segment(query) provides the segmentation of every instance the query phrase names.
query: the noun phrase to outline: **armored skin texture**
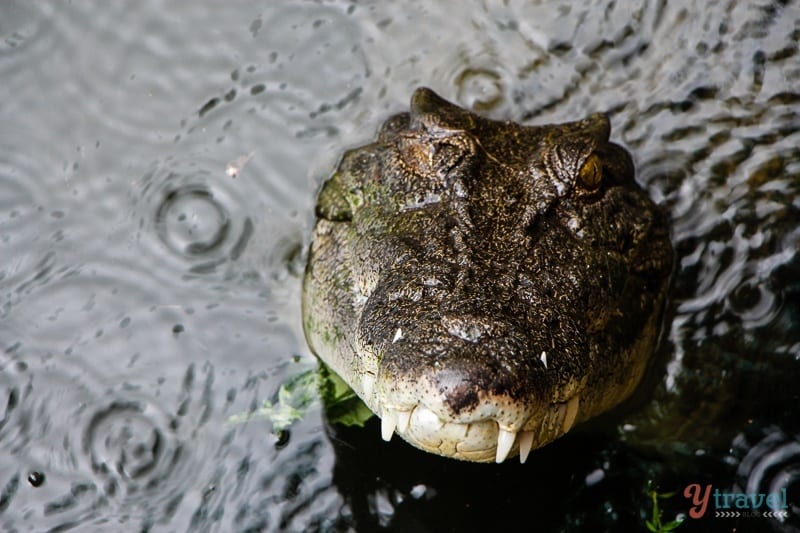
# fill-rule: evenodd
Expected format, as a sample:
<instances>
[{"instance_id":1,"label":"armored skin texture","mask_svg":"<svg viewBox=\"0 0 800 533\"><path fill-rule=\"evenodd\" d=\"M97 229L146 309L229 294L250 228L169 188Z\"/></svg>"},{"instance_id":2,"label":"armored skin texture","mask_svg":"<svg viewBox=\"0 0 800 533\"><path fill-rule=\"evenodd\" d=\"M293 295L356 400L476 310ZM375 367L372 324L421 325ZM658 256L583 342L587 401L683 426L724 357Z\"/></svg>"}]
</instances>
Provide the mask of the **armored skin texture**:
<instances>
[{"instance_id":1,"label":"armored skin texture","mask_svg":"<svg viewBox=\"0 0 800 533\"><path fill-rule=\"evenodd\" d=\"M523 463L531 449L547 444L570 430L575 424L610 409L629 396L639 382L657 342L673 257L666 217L635 181L632 159L625 149L609 141L610 122L602 113L561 125L527 126L485 119L446 101L422 87L413 94L409 112L393 116L384 123L374 143L346 152L334 174L321 189L303 289L304 330L312 351L347 382L381 421L384 440L396 433L411 444L432 453L472 461L501 461L518 453Z\"/></svg>"}]
</instances>

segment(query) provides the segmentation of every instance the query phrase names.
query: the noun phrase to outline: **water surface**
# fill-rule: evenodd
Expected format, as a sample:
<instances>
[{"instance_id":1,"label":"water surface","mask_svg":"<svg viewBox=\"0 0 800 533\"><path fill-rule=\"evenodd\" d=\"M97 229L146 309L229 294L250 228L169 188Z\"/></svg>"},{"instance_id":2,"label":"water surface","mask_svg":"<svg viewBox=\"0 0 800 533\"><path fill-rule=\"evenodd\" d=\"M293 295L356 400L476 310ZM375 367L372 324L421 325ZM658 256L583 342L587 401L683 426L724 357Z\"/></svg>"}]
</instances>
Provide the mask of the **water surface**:
<instances>
[{"instance_id":1,"label":"water surface","mask_svg":"<svg viewBox=\"0 0 800 533\"><path fill-rule=\"evenodd\" d=\"M795 2L594 2L583 8L569 1L371 2L19 2L0 7L0 529L101 531L468 530L505 527L514 530L642 530L651 510L646 481L672 492L696 482L730 492L788 491L787 518L703 518L680 530L796 531L800 526L800 420L796 415L800 377L800 194L800 6ZM637 406L601 428L577 433L532 455L527 465L470 465L429 457L399 442L383 443L374 424L361 431L326 427L317 409L278 441L264 421L232 426L225 421L272 398L284 380L316 365L302 338L298 293L316 192L344 149L369 141L381 120L404 107L419 84L488 116L533 124L576 119L596 110L610 113L613 138L634 152L640 182L671 215L678 262L663 349ZM679 494L663 502L665 518L686 512L690 503Z\"/></svg>"}]
</instances>

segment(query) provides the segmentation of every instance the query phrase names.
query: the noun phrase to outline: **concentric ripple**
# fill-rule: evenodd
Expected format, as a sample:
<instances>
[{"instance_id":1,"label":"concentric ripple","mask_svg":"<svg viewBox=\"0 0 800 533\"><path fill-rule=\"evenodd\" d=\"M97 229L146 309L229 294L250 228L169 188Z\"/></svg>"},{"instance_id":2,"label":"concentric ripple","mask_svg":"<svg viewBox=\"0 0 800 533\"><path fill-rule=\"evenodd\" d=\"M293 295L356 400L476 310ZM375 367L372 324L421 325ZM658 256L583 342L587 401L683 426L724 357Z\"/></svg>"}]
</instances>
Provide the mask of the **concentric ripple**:
<instances>
[{"instance_id":1,"label":"concentric ripple","mask_svg":"<svg viewBox=\"0 0 800 533\"><path fill-rule=\"evenodd\" d=\"M173 252L189 257L196 257L214 253L216 249L223 245L227 239L230 228L230 220L228 214L209 189L203 185L190 184L167 192L156 212L156 225L159 237Z\"/></svg>"},{"instance_id":2,"label":"concentric ripple","mask_svg":"<svg viewBox=\"0 0 800 533\"><path fill-rule=\"evenodd\" d=\"M742 455L737 468L737 485L734 490L750 494L781 494L785 491L788 508L786 517L782 514L773 518L779 525L781 531L800 531L800 456L800 437L788 435L776 427L767 427L758 435L750 435L740 434L734 441L733 456Z\"/></svg>"},{"instance_id":3,"label":"concentric ripple","mask_svg":"<svg viewBox=\"0 0 800 533\"><path fill-rule=\"evenodd\" d=\"M89 457L93 471L118 483L124 485L130 491L145 487L152 488L162 480L169 477L180 456L181 448L176 441L173 431L169 430L169 420L151 405L136 401L115 400L106 406L97 410L88 421L83 437L82 450Z\"/></svg>"},{"instance_id":4,"label":"concentric ripple","mask_svg":"<svg viewBox=\"0 0 800 533\"><path fill-rule=\"evenodd\" d=\"M491 42L464 42L439 58L437 67L434 71L434 77L445 87L453 87L455 91L455 98L466 107L476 112L484 114L500 114L503 108L508 105L507 99L514 84L514 71L522 66L511 63L512 58L499 59L502 51L498 51Z\"/></svg>"},{"instance_id":5,"label":"concentric ripple","mask_svg":"<svg viewBox=\"0 0 800 533\"><path fill-rule=\"evenodd\" d=\"M253 234L254 226L252 220L243 213L249 212L247 199L243 190L234 186L237 182L224 174L224 168L217 174L202 168L197 168L194 164L184 165L171 161L165 164L157 165L141 180L141 188L134 191L142 196L132 199L136 205L134 214L139 220L139 225L147 234L139 236L148 243L158 245L151 251L161 258L165 257L159 248L184 264L192 273L201 274L212 272L221 265L229 261L236 261L244 252ZM153 241L152 236L157 237L157 242Z\"/></svg>"},{"instance_id":6,"label":"concentric ripple","mask_svg":"<svg viewBox=\"0 0 800 533\"><path fill-rule=\"evenodd\" d=\"M428 468L398 446L388 462L404 481L392 479L372 430L353 448L331 454L316 417L301 422L281 449L272 446L262 422L227 428L225 417L252 409L278 388L292 354L306 354L296 322L299 284L285 264L302 269L301 235L313 216L312 194L344 146L367 140L376 122L402 106L415 86L426 84L486 115L538 123L569 120L593 111L610 112L613 137L635 153L639 181L671 212L678 257L669 350L674 388L653 406L660 415L639 428L671 448L703 449L716 463L738 432L729 461L739 473L738 490L771 493L787 487L791 516L759 525L798 531L798 442L794 390L800 353L800 280L798 68L798 2L524 2L476 1L459 10L451 3L263 2L231 8L222 2L69 3L4 0L0 9L0 462L0 531L158 531L373 530L370 512L396 529L510 529L534 522L542 530L619 530L642 526L642 509L631 505L646 483L641 474L662 470L651 453L603 463L604 481L580 491L573 484L618 452L603 441L586 447L569 438L521 469L492 469L483 487L504 479L495 499L435 457ZM677 474L691 481L708 463L698 459ZM252 153L253 157L234 179L225 168ZM358 498L374 481L377 496L361 506ZM764 417L779 428L743 430Z\"/></svg>"},{"instance_id":7,"label":"concentric ripple","mask_svg":"<svg viewBox=\"0 0 800 533\"><path fill-rule=\"evenodd\" d=\"M196 419L188 424L196 426L199 415L189 407L189 398L173 415L163 410L150 397L128 387L109 389L101 393L104 376L68 358L55 361L42 354L33 353L21 343L0 351L0 448L4 451L0 458L1 483L7 482L6 489L0 488L0 497L15 510L11 515L36 517L38 527L61 528L70 523L87 523L99 516L147 516L152 506L169 504L178 494L173 491L198 471L194 455L202 446L187 450L181 432L187 416ZM18 480L29 476L31 486L41 485L40 493L20 489ZM197 407L208 408L200 402Z\"/></svg>"}]
</instances>

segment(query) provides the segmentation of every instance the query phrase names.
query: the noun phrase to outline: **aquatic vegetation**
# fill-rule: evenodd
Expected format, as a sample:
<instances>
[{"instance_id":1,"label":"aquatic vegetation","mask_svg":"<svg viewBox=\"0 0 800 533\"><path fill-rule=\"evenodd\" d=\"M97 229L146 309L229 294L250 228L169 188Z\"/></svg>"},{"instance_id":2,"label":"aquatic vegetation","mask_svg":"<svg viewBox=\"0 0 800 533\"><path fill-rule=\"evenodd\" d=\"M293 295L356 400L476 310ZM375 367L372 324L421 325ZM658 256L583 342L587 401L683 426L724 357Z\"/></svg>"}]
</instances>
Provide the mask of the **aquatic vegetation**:
<instances>
[{"instance_id":1,"label":"aquatic vegetation","mask_svg":"<svg viewBox=\"0 0 800 533\"><path fill-rule=\"evenodd\" d=\"M652 481L648 481L647 491L652 503L652 510L651 519L644 521L648 530L655 533L665 533L673 531L679 527L684 522L684 517L679 515L676 519L665 523L662 522L663 511L659 507L659 501L673 497L675 494L674 492L664 493L659 493L657 488Z\"/></svg>"}]
</instances>

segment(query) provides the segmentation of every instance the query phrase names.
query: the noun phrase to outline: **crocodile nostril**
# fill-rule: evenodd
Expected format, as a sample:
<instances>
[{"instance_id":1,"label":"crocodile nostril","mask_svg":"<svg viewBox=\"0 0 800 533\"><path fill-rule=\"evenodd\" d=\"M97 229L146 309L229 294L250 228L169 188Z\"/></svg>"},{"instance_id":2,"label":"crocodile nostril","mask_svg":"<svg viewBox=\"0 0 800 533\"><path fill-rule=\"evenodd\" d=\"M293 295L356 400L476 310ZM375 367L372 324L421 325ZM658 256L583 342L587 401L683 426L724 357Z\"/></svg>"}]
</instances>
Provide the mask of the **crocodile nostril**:
<instances>
[{"instance_id":1,"label":"crocodile nostril","mask_svg":"<svg viewBox=\"0 0 800 533\"><path fill-rule=\"evenodd\" d=\"M672 251L666 217L632 178L631 158L623 148L608 143L609 123L603 115L564 124L529 126L483 118L444 100L428 89L415 91L409 111L387 120L376 142L348 152L319 195L315 228L303 286L303 325L310 347L381 417L384 439L396 433L423 449L448 456L478 461L502 461L518 449L523 459L530 450L554 440L577 424L613 407L632 393L648 364L657 343L671 269ZM592 190L584 194L572 187L590 154L595 154L583 176Z\"/></svg>"}]
</instances>

